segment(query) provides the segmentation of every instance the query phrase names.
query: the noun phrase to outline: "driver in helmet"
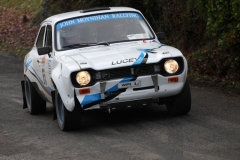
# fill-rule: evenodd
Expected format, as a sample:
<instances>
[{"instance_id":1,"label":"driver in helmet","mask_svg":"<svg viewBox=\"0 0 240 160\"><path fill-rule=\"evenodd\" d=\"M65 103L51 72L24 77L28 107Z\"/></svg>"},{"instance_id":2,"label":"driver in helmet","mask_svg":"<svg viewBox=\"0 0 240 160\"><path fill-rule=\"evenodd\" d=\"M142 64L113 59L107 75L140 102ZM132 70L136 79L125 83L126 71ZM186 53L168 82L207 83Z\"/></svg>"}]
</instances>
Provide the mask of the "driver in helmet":
<instances>
[{"instance_id":1,"label":"driver in helmet","mask_svg":"<svg viewBox=\"0 0 240 160\"><path fill-rule=\"evenodd\" d=\"M122 40L127 40L127 30L126 21L123 19L117 19L119 20L115 20L113 23L112 27L112 31L114 39L114 40L118 41L117 40L121 41Z\"/></svg>"},{"instance_id":2,"label":"driver in helmet","mask_svg":"<svg viewBox=\"0 0 240 160\"><path fill-rule=\"evenodd\" d=\"M61 43L63 47L66 46L74 44L79 43L80 39L80 35L78 29L76 27L72 26L70 27L69 27L62 29L60 33L61 35Z\"/></svg>"}]
</instances>

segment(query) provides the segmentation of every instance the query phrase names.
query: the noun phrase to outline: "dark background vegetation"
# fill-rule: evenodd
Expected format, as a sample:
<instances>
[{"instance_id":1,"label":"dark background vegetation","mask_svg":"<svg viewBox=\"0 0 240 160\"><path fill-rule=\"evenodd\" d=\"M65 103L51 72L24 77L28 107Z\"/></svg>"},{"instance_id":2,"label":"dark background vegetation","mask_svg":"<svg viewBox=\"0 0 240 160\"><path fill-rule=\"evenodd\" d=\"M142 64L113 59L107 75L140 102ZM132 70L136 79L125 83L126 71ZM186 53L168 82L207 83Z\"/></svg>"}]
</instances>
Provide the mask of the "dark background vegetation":
<instances>
[{"instance_id":1,"label":"dark background vegetation","mask_svg":"<svg viewBox=\"0 0 240 160\"><path fill-rule=\"evenodd\" d=\"M124 6L136 8L142 12L153 28L155 32L161 31L166 33L166 39L163 43L179 48L187 58L189 65L189 77L195 80L192 82L202 83L204 80L204 84L223 86L228 86L235 88L240 86L240 5L240 0L159 0L81 0L41 0L41 10L32 17L30 24L31 27L38 26L42 20L50 16L58 13L95 7L108 6Z\"/></svg>"}]
</instances>

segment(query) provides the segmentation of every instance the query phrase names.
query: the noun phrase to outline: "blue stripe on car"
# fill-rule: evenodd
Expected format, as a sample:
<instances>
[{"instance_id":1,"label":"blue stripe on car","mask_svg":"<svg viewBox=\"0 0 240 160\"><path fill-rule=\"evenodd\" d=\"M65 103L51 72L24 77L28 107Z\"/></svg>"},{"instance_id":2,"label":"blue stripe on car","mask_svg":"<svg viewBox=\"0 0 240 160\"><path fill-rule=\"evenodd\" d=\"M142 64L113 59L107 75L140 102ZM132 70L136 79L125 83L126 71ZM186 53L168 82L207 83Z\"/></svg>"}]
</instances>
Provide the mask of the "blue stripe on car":
<instances>
[{"instance_id":1,"label":"blue stripe on car","mask_svg":"<svg viewBox=\"0 0 240 160\"><path fill-rule=\"evenodd\" d=\"M138 60L133 63L132 66L140 65L141 64L143 60L145 55L143 54L145 53L141 53L138 58Z\"/></svg>"},{"instance_id":2,"label":"blue stripe on car","mask_svg":"<svg viewBox=\"0 0 240 160\"><path fill-rule=\"evenodd\" d=\"M161 48L163 46L167 46L164 44L160 44L162 45L158 46L158 48Z\"/></svg>"},{"instance_id":3,"label":"blue stripe on car","mask_svg":"<svg viewBox=\"0 0 240 160\"><path fill-rule=\"evenodd\" d=\"M100 93L95 93L97 94L86 95L81 103L81 105L84 105L82 106L92 103L101 99ZM117 84L105 91L106 92L113 92L118 90L118 82ZM134 77L130 77L122 79L119 83L127 82L132 80L133 78ZM108 95L105 95L105 99L107 96Z\"/></svg>"},{"instance_id":4,"label":"blue stripe on car","mask_svg":"<svg viewBox=\"0 0 240 160\"><path fill-rule=\"evenodd\" d=\"M27 69L31 64L32 62L32 59L30 57L26 62L25 66L26 66Z\"/></svg>"},{"instance_id":5,"label":"blue stripe on car","mask_svg":"<svg viewBox=\"0 0 240 160\"><path fill-rule=\"evenodd\" d=\"M31 65L30 67L33 71L35 76L40 83L43 88L45 88L45 89L48 93L52 93L50 92L53 91L50 87L45 87L42 80L41 79L37 73L33 68Z\"/></svg>"},{"instance_id":6,"label":"blue stripe on car","mask_svg":"<svg viewBox=\"0 0 240 160\"><path fill-rule=\"evenodd\" d=\"M85 106L84 105L97 101L101 99L100 94L101 93L95 93L97 94L87 95L85 96L81 104L81 105Z\"/></svg>"},{"instance_id":7,"label":"blue stripe on car","mask_svg":"<svg viewBox=\"0 0 240 160\"><path fill-rule=\"evenodd\" d=\"M156 48L149 49L145 49L139 48L138 51L149 53L157 53L153 51L156 49L158 49L162 47L163 46L167 46L164 44L162 44Z\"/></svg>"}]
</instances>

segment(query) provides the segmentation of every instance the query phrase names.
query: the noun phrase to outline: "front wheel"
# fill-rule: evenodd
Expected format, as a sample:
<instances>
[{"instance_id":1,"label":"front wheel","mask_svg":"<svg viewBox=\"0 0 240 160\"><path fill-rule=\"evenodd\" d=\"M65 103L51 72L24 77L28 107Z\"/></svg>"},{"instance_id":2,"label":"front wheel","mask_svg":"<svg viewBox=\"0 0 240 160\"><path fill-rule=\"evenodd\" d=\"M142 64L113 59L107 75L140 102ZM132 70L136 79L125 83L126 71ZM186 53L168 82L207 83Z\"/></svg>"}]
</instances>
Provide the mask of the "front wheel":
<instances>
[{"instance_id":1,"label":"front wheel","mask_svg":"<svg viewBox=\"0 0 240 160\"><path fill-rule=\"evenodd\" d=\"M35 89L30 81L26 76L25 78L25 83L24 81L25 91L26 103L30 113L32 115L40 114L46 112L46 101L42 99Z\"/></svg>"},{"instance_id":2,"label":"front wheel","mask_svg":"<svg viewBox=\"0 0 240 160\"><path fill-rule=\"evenodd\" d=\"M81 121L81 117L80 106L75 105L75 107L73 111L71 112L66 109L58 91L56 91L55 94L55 104L57 117L59 128L63 131L71 130L75 130L80 128Z\"/></svg>"},{"instance_id":3,"label":"front wheel","mask_svg":"<svg viewBox=\"0 0 240 160\"><path fill-rule=\"evenodd\" d=\"M187 79L182 90L180 93L172 97L171 96L171 101L166 104L167 109L170 114L173 115L181 115L189 113L189 112L191 109L191 94L189 84Z\"/></svg>"}]
</instances>

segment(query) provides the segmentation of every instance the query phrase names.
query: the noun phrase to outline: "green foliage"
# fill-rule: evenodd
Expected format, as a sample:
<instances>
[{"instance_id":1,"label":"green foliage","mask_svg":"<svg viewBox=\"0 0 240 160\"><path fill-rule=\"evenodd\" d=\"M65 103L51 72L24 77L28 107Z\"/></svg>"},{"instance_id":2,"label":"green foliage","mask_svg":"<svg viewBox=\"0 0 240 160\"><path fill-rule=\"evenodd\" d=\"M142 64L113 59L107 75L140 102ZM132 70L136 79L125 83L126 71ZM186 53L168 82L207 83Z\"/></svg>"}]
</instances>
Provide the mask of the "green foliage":
<instances>
[{"instance_id":1,"label":"green foliage","mask_svg":"<svg viewBox=\"0 0 240 160\"><path fill-rule=\"evenodd\" d=\"M240 1L238 0L226 0L228 1L220 0L212 0L210 1L206 0L202 0L200 1L201 7L205 8L206 16L206 35L210 38L216 43L220 50L230 50L234 52L240 49Z\"/></svg>"},{"instance_id":2,"label":"green foliage","mask_svg":"<svg viewBox=\"0 0 240 160\"><path fill-rule=\"evenodd\" d=\"M209 51L204 50L202 51L197 51L192 54L189 59L189 66L190 74L197 72L198 73L202 75L211 75L209 76L216 78L214 77L231 81L239 81L240 79L240 74L237 73L239 73L238 68L240 68L240 65L237 53L232 53L231 57L230 55L229 57L229 53L217 51L217 50L209 52Z\"/></svg>"},{"instance_id":3,"label":"green foliage","mask_svg":"<svg viewBox=\"0 0 240 160\"><path fill-rule=\"evenodd\" d=\"M192 54L192 58L197 59L198 57L200 61L202 60L200 60L202 56L202 52L198 50L196 51Z\"/></svg>"},{"instance_id":4,"label":"green foliage","mask_svg":"<svg viewBox=\"0 0 240 160\"><path fill-rule=\"evenodd\" d=\"M225 79L231 81L240 81L240 76L239 72L240 64L240 52L239 54L240 46L240 0L226 0L228 1L220 0L201 0L197 2L197 4L201 10L200 12L203 18L206 25L205 40L205 47L201 49L201 62L199 62L199 58L196 58L194 54L190 56L190 66L192 66L190 72L198 71L201 74L217 76L218 78Z\"/></svg>"}]
</instances>

